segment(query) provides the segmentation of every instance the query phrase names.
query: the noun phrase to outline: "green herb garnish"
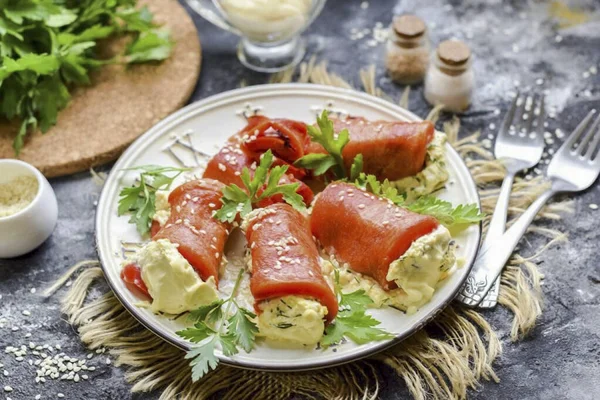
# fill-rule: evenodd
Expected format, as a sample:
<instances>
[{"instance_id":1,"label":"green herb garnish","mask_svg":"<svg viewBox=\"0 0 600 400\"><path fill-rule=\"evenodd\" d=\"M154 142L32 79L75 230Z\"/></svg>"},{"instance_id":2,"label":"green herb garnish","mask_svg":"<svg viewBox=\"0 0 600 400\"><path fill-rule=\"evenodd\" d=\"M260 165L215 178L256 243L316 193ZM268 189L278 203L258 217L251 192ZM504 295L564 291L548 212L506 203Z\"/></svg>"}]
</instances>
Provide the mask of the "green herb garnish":
<instances>
[{"instance_id":1,"label":"green herb garnish","mask_svg":"<svg viewBox=\"0 0 600 400\"><path fill-rule=\"evenodd\" d=\"M339 271L335 270L335 283L334 287L340 308L336 317L332 323L327 326L321 345L327 347L340 342L344 337L348 337L357 344L363 344L374 341L379 341L393 338L394 335L381 328L376 328L381 322L366 313L367 307L374 302L362 289L346 294L342 292L339 280Z\"/></svg>"},{"instance_id":2,"label":"green herb garnish","mask_svg":"<svg viewBox=\"0 0 600 400\"><path fill-rule=\"evenodd\" d=\"M256 335L258 328L253 320L257 315L240 306L235 299L244 271L240 270L231 295L225 299L220 299L206 306L201 307L191 312L189 317L195 322L194 326L177 332L178 335L196 344L184 357L191 360L190 365L192 369L192 380L197 381L210 371L217 367L219 360L215 355L216 344L220 344L224 355L229 356L239 353L238 346L248 352L253 349Z\"/></svg>"},{"instance_id":3,"label":"green herb garnish","mask_svg":"<svg viewBox=\"0 0 600 400\"><path fill-rule=\"evenodd\" d=\"M70 89L75 85L90 84L89 71L102 65L115 62L132 63L163 60L169 56L173 45L168 32L159 30L152 21L153 17L147 8L135 9L136 0L88 0L74 1L52 0L0 0L0 116L11 120L15 118L22 121L13 142L13 147L17 156L23 145L28 130L39 128L43 133L56 123L58 112L65 107L70 99ZM132 39L123 56L108 60L100 59L95 51L98 40L114 35L131 34Z\"/></svg>"},{"instance_id":4,"label":"green herb garnish","mask_svg":"<svg viewBox=\"0 0 600 400\"><path fill-rule=\"evenodd\" d=\"M259 164L255 170L253 178L250 178L250 170L245 166L241 174L241 178L246 190L246 191L235 184L223 188L222 207L216 212L215 217L221 221L233 222L239 212L242 218L251 212L253 205L258 203L263 200L274 195L281 194L284 201L299 211L305 211L305 205L302 196L296 192L300 184L296 183L279 185L279 181L287 171L288 165L272 167L273 157L271 150L269 150L263 154Z\"/></svg>"},{"instance_id":5,"label":"green herb garnish","mask_svg":"<svg viewBox=\"0 0 600 400\"><path fill-rule=\"evenodd\" d=\"M139 182L130 187L125 187L119 192L118 215L120 216L127 213L131 213L130 223L135 223L138 231L142 236L149 232L153 216L155 212L156 190L165 190L169 188L175 178L185 171L190 170L186 168L167 167L152 165L146 165L137 167L125 169L126 170L141 170ZM174 172L177 174L170 176L165 174Z\"/></svg>"},{"instance_id":6,"label":"green herb garnish","mask_svg":"<svg viewBox=\"0 0 600 400\"><path fill-rule=\"evenodd\" d=\"M449 202L430 195L426 195L419 198L415 201L403 207L416 213L429 215L435 217L439 222L448 227L452 226L472 224L480 222L486 215L481 212L476 204L461 204L455 207Z\"/></svg>"},{"instance_id":7,"label":"green herb garnish","mask_svg":"<svg viewBox=\"0 0 600 400\"><path fill-rule=\"evenodd\" d=\"M362 170L363 159L360 153L354 158L349 177L347 173L342 155L343 150L349 141L349 133L347 129L344 129L338 133L334 133L333 122L328 117L328 112L324 109L321 116L317 118L317 127L311 125L307 125L307 129L312 141L321 144L327 153L312 153L304 156L295 162L296 166L312 170L315 176L323 175L331 169L337 180L347 179L354 180Z\"/></svg>"},{"instance_id":8,"label":"green herb garnish","mask_svg":"<svg viewBox=\"0 0 600 400\"><path fill-rule=\"evenodd\" d=\"M416 213L433 216L441 223L447 227L477 223L485 217L485 214L481 212L476 204L462 204L455 207L449 202L430 195L421 196L412 203L406 203L405 198L399 194L397 189L387 179L382 182L378 181L374 175L369 175L361 173L354 183L358 187L369 191L376 195L390 200L395 204Z\"/></svg>"}]
</instances>

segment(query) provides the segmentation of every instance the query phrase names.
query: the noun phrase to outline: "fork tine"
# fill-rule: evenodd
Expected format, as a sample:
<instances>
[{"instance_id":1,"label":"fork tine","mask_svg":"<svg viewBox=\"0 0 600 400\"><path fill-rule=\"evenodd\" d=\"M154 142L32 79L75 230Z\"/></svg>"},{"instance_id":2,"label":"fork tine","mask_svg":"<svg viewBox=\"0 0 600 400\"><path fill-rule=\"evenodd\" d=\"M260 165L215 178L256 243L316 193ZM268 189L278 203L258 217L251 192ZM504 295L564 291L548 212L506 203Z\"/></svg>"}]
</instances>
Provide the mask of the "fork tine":
<instances>
[{"instance_id":1,"label":"fork tine","mask_svg":"<svg viewBox=\"0 0 600 400\"><path fill-rule=\"evenodd\" d=\"M592 109L587 115L579 124L559 149L558 152L566 151L570 151L575 143L579 140L582 135L586 130L586 128L596 111Z\"/></svg>"},{"instance_id":2,"label":"fork tine","mask_svg":"<svg viewBox=\"0 0 600 400\"><path fill-rule=\"evenodd\" d=\"M500 129L499 131L499 135L502 134L507 134L509 130L509 128L513 120L517 106L517 102L519 98L520 94L517 90L517 92L512 102L511 106L506 114Z\"/></svg>"},{"instance_id":3,"label":"fork tine","mask_svg":"<svg viewBox=\"0 0 600 400\"><path fill-rule=\"evenodd\" d=\"M597 148L600 141L600 114L594 122L590 130L590 134L587 136L591 136L594 138L592 142L589 146L585 154L584 153L584 158L591 159L593 154L597 153Z\"/></svg>"},{"instance_id":4,"label":"fork tine","mask_svg":"<svg viewBox=\"0 0 600 400\"><path fill-rule=\"evenodd\" d=\"M539 111L539 113L537 117L537 134L541 138L543 138L544 131L545 109L545 96L542 94L540 94Z\"/></svg>"},{"instance_id":5,"label":"fork tine","mask_svg":"<svg viewBox=\"0 0 600 400\"><path fill-rule=\"evenodd\" d=\"M536 119L536 110L538 110L536 102L536 96L538 99L538 101L542 101L543 95L534 93L527 96L526 100L525 111L528 115L528 118L525 124L526 134L528 135L532 133L533 124ZM530 108L527 112L527 104L531 98Z\"/></svg>"},{"instance_id":6,"label":"fork tine","mask_svg":"<svg viewBox=\"0 0 600 400\"><path fill-rule=\"evenodd\" d=\"M580 142L577 146L576 153L582 156L587 152L588 147L588 143L594 138L595 134L594 135L595 126L595 122L593 122L592 124L591 122L591 127L586 127L586 131L583 137Z\"/></svg>"}]
</instances>

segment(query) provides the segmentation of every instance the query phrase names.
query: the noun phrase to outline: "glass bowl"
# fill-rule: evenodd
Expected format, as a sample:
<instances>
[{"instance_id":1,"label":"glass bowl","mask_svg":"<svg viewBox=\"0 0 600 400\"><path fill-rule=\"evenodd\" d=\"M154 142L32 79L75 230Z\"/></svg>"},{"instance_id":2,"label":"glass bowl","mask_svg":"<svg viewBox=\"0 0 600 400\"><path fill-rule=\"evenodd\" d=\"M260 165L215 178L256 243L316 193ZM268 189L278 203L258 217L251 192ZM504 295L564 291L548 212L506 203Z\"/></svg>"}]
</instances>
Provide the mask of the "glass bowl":
<instances>
[{"instance_id":1,"label":"glass bowl","mask_svg":"<svg viewBox=\"0 0 600 400\"><path fill-rule=\"evenodd\" d=\"M256 71L272 73L286 69L299 63L305 54L305 43L300 35L314 20L321 12L326 0L186 0L187 4L202 17L217 26L241 37L237 53L239 60L247 67Z\"/></svg>"}]
</instances>

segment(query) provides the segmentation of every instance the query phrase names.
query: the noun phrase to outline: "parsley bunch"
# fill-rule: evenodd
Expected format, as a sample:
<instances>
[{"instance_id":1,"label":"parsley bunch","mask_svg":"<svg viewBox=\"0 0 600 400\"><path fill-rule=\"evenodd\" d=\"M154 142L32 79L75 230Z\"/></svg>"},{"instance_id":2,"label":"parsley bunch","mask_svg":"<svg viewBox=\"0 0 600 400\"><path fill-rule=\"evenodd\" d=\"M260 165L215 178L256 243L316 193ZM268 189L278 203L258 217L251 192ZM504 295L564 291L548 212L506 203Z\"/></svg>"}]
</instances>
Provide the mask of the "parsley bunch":
<instances>
[{"instance_id":1,"label":"parsley bunch","mask_svg":"<svg viewBox=\"0 0 600 400\"><path fill-rule=\"evenodd\" d=\"M398 193L398 190L387 179L380 183L375 176L361 173L354 183L357 187L367 190L378 196L389 199L395 204L416 213L433 216L441 223L447 227L477 223L482 220L485 216L476 204L462 204L455 207L449 202L430 195L423 196L411 203L406 203L404 197Z\"/></svg>"},{"instance_id":2,"label":"parsley bunch","mask_svg":"<svg viewBox=\"0 0 600 400\"><path fill-rule=\"evenodd\" d=\"M342 292L339 280L339 272L336 268L335 273L335 292L337 297L340 309L334 321L326 327L324 337L320 343L325 347L338 343L345 337L349 338L357 344L364 344L373 341L379 341L393 338L394 335L380 328L376 328L381 322L366 313L367 307L373 303L373 300L361 289L346 294Z\"/></svg>"},{"instance_id":3,"label":"parsley bunch","mask_svg":"<svg viewBox=\"0 0 600 400\"><path fill-rule=\"evenodd\" d=\"M321 116L317 118L317 127L310 125L306 125L309 135L313 141L322 145L328 153L312 153L304 156L295 162L295 165L312 170L315 176L323 175L331 169L337 180L348 179L352 181L356 179L362 170L363 164L363 158L362 154L356 155L353 161L350 172L350 177L347 173L342 155L343 150L349 141L349 133L346 128L336 134L333 128L333 122L329 119L327 110L323 110Z\"/></svg>"},{"instance_id":4,"label":"parsley bunch","mask_svg":"<svg viewBox=\"0 0 600 400\"><path fill-rule=\"evenodd\" d=\"M279 185L279 181L287 171L288 165L272 167L273 157L271 150L269 150L263 154L259 165L256 169L253 178L250 178L250 173L248 168L244 167L241 174L241 178L247 191L245 191L234 183L224 188L223 187L222 207L216 212L215 217L221 221L233 222L238 212L242 218L251 212L253 205L267 198L277 194L281 194L284 201L299 211L303 211L305 208L303 197L296 192L300 183L287 184Z\"/></svg>"},{"instance_id":5,"label":"parsley bunch","mask_svg":"<svg viewBox=\"0 0 600 400\"><path fill-rule=\"evenodd\" d=\"M11 120L17 118L21 123L13 143L13 147L17 155L23 146L27 130L39 128L43 133L56 123L58 112L68 104L70 97L69 92L72 86L90 84L89 71L104 64L115 62L134 63L163 60L169 56L173 45L168 32L159 30L152 21L153 16L147 8L135 9L136 0L0 0L0 116ZM99 59L96 53L97 42L110 36L130 34L133 38L121 56L111 60Z\"/></svg>"},{"instance_id":6,"label":"parsley bunch","mask_svg":"<svg viewBox=\"0 0 600 400\"><path fill-rule=\"evenodd\" d=\"M131 213L130 223L135 223L138 231L142 236L149 232L153 216L155 212L155 207L156 191L161 189L165 190L169 188L175 178L185 171L190 170L185 168L167 167L152 165L147 165L126 169L127 170L141 170L139 181L131 187L124 187L119 194L118 213L119 217L127 213ZM171 176L165 174L176 172L176 174Z\"/></svg>"},{"instance_id":7,"label":"parsley bunch","mask_svg":"<svg viewBox=\"0 0 600 400\"><path fill-rule=\"evenodd\" d=\"M256 315L242 307L236 302L235 297L244 272L243 268L239 273L231 294L228 298L218 300L208 305L200 307L190 313L189 318L195 322L194 326L177 332L178 335L198 345L194 346L186 355L185 359L191 359L193 381L197 381L211 370L215 369L219 361L214 352L217 344L220 344L224 355L229 356L239 353L238 346L249 352L253 349L256 336L258 329L254 320Z\"/></svg>"}]
</instances>

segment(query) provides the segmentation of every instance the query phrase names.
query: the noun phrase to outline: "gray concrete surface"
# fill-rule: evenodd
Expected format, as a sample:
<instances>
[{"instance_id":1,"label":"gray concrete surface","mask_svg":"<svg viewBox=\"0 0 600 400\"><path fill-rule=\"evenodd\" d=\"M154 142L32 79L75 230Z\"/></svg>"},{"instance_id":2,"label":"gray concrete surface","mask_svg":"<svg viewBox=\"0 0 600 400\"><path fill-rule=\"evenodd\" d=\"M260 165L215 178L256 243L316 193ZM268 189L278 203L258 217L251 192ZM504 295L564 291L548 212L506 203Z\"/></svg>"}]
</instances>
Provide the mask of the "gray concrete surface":
<instances>
[{"instance_id":1,"label":"gray concrete surface","mask_svg":"<svg viewBox=\"0 0 600 400\"><path fill-rule=\"evenodd\" d=\"M592 0L575 2L596 20L558 32L548 16L549 1L452 1L371 1L366 9L360 7L361 1L329 0L322 14L306 32L312 53L329 62L331 69L359 86L358 69L376 62L378 83L389 93L399 97L404 88L390 83L382 67L383 45L372 47L368 44L371 34L359 41L350 41L351 29L373 28L377 22L389 24L392 12L415 11L427 20L434 43L454 36L465 40L473 47L478 84L473 107L462 116L464 134L480 129L484 138L493 137L501 119L493 110L505 110L515 86L535 85L537 79L543 79L554 118L548 118L551 148L556 149L561 141L555 136L556 128L569 133L588 110L600 107L600 75L591 73L600 67L600 2ZM600 202L600 194L597 185L575 199L575 213L549 225L569 233L570 242L550 249L539 261L544 275L545 312L529 339L517 343L509 342L510 314L502 309L483 313L503 339L504 353L495 366L501 383L485 383L469 394L472 399L598 399L600 386L600 305L600 267L597 260L599 211L588 206ZM93 215L100 190L87 173L51 180L59 200L59 223L53 235L40 249L17 259L0 261L0 398L32 399L39 393L42 399L56 399L60 393L71 399L154 399L158 394L131 395L122 370L107 363L105 355L95 355L86 362L97 367L88 380L77 383L62 381L35 383L35 367L4 353L6 346L60 344L67 355L82 359L88 354L72 328L62 319L55 297L44 302L38 293L76 261L95 257ZM245 70L235 58L236 38L194 15L203 46L202 75L190 102L237 87L243 78L250 85L265 82L267 77ZM381 398L387 400L409 398L404 384L382 365L383 384ZM410 95L410 109L424 117L429 109L422 99L422 87L416 87ZM531 234L521 246L523 254L532 254L545 240ZM1 390L8 385L14 389L9 393Z\"/></svg>"}]
</instances>

